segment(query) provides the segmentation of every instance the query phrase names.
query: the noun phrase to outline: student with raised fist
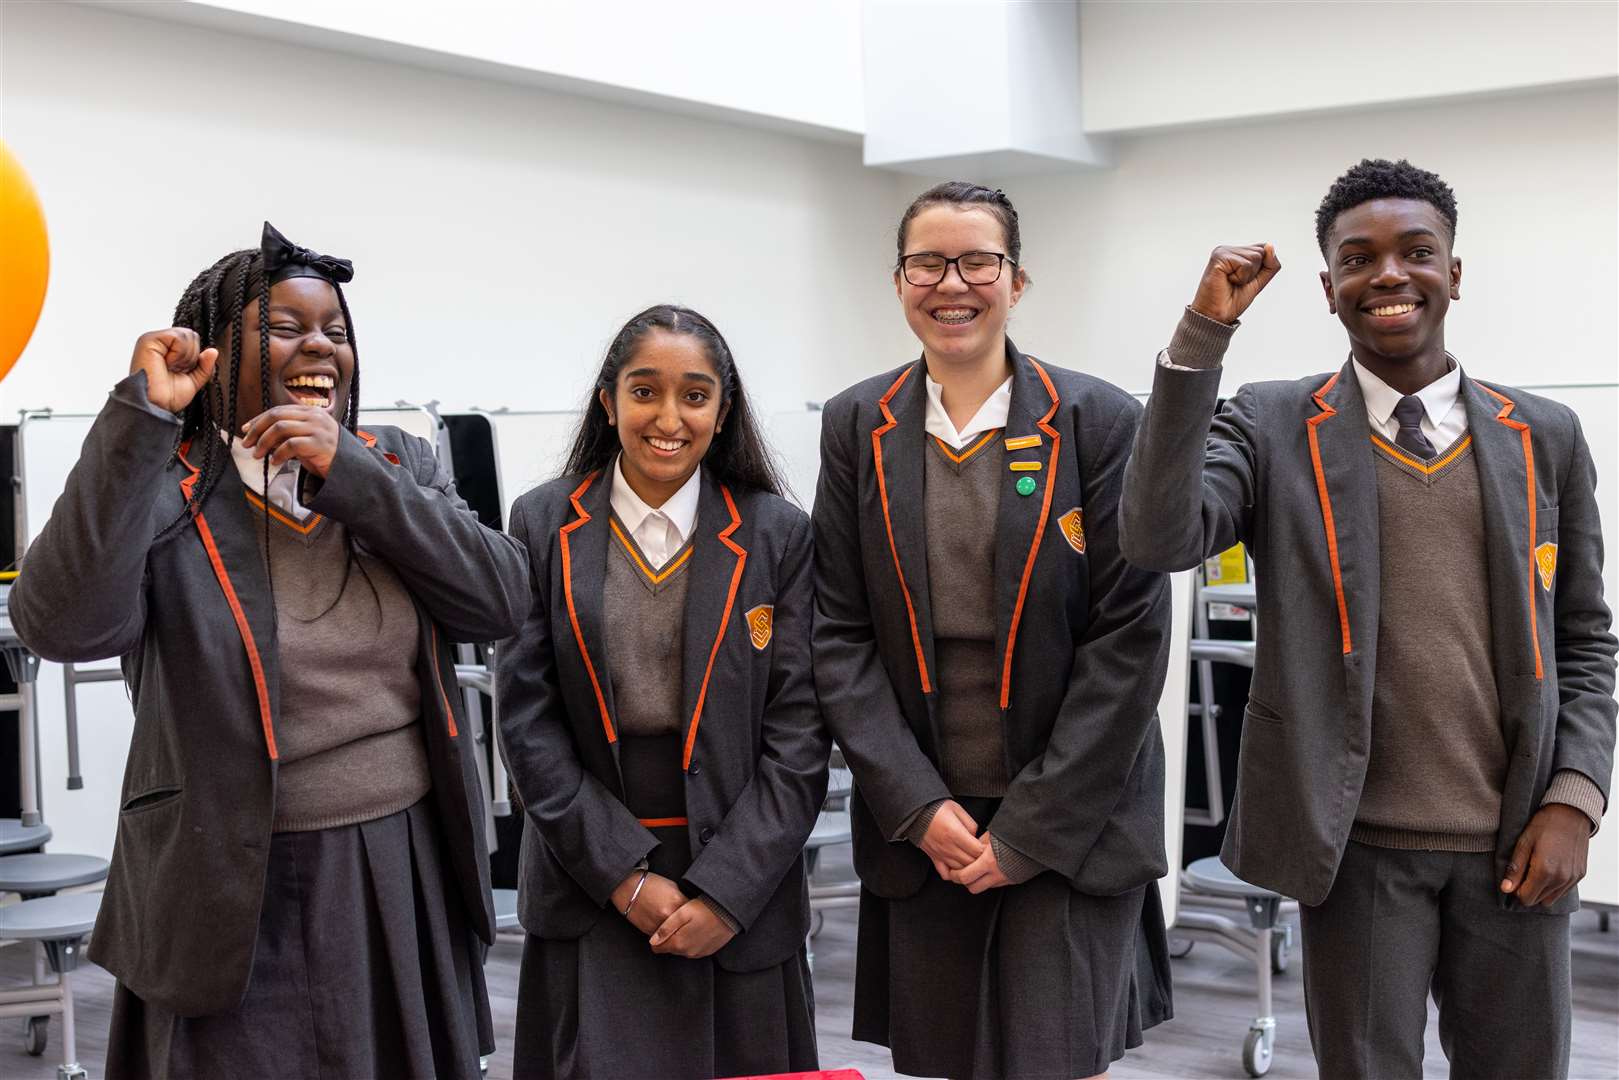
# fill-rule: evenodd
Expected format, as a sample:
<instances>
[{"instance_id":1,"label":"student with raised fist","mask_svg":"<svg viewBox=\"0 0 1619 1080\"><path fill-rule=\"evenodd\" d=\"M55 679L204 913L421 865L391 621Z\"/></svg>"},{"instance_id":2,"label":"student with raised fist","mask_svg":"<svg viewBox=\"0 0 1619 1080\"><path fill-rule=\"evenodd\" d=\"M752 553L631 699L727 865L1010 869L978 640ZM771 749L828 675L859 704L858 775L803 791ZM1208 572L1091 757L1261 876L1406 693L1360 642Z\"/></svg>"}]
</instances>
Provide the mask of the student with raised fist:
<instances>
[{"instance_id":1,"label":"student with raised fist","mask_svg":"<svg viewBox=\"0 0 1619 1080\"><path fill-rule=\"evenodd\" d=\"M855 865L861 880L853 1037L889 1046L901 1073L962 1078L1092 1077L1105 1071L1170 1011L1167 948L1157 880L1164 872L1164 748L1155 712L1166 672L1170 617L1168 579L1127 565L1117 545L1118 492L1140 408L1129 395L1100 379L1022 353L1007 335L1008 317L1028 287L1017 214L1005 192L953 181L919 194L899 222L893 288L920 350L904 363L862 381L829 401L823 416L819 486L814 507L817 577L815 673L822 709L855 775L851 807Z\"/></svg>"},{"instance_id":2,"label":"student with raised fist","mask_svg":"<svg viewBox=\"0 0 1619 1080\"><path fill-rule=\"evenodd\" d=\"M1454 192L1437 176L1402 161L1364 160L1335 181L1316 214L1326 307L1346 328L1350 357L1336 372L1243 386L1215 413L1223 356L1240 318L1281 266L1269 244L1216 249L1165 353L1125 476L1121 530L1126 557L1141 566L1174 571L1243 541L1256 560L1259 644L1243 732L1238 785L1222 858L1241 878L1300 900L1307 1009L1316 1057L1324 1077L1420 1077L1429 993L1438 1005L1440 1038L1455 1076L1566 1077L1570 1046L1569 923L1590 840L1605 809L1615 739L1614 638L1602 592L1602 549L1592 459L1576 416L1562 404L1468 376L1445 347L1445 314L1461 294Z\"/></svg>"},{"instance_id":3,"label":"student with raised fist","mask_svg":"<svg viewBox=\"0 0 1619 1080\"><path fill-rule=\"evenodd\" d=\"M116 976L107 1062L108 1077L475 1077L493 1042L481 953L494 934L476 745L462 715L450 642L503 638L520 624L530 604L521 546L478 523L425 442L392 428L357 428L359 370L353 323L341 286L352 278L351 264L292 244L266 223L260 248L233 252L200 273L181 296L171 327L138 338L128 376L113 387L44 530L27 552L9 603L19 636L44 658L78 662L120 655L135 714L112 863L88 955Z\"/></svg>"}]
</instances>

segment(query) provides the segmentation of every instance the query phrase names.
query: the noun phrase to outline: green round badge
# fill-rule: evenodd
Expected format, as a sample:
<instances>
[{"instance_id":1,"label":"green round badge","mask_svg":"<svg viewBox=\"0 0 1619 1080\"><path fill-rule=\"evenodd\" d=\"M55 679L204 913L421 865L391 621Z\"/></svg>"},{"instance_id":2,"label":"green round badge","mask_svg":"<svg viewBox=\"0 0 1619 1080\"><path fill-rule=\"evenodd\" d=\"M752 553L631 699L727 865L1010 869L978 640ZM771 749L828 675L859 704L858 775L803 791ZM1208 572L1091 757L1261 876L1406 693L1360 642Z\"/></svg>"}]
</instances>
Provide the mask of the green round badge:
<instances>
[{"instance_id":1,"label":"green round badge","mask_svg":"<svg viewBox=\"0 0 1619 1080\"><path fill-rule=\"evenodd\" d=\"M1021 496L1028 496L1034 493L1036 489L1036 481L1031 476L1022 476L1017 481L1015 486L1017 493Z\"/></svg>"}]
</instances>

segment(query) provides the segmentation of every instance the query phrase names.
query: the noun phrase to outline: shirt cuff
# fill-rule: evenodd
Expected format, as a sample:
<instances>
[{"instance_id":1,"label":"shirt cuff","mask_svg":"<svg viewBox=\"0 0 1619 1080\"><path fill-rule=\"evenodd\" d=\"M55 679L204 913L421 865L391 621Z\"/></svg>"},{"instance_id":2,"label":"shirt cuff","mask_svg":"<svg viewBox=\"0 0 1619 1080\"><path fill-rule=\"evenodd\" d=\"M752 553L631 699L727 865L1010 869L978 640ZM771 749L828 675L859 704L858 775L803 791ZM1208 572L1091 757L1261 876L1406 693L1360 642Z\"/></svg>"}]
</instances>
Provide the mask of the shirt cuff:
<instances>
[{"instance_id":1,"label":"shirt cuff","mask_svg":"<svg viewBox=\"0 0 1619 1080\"><path fill-rule=\"evenodd\" d=\"M1569 805L1581 811L1592 822L1592 835L1598 831L1604 807L1604 801L1600 788L1584 774L1572 769L1562 769L1553 776L1541 803L1541 807L1554 803Z\"/></svg>"},{"instance_id":2,"label":"shirt cuff","mask_svg":"<svg viewBox=\"0 0 1619 1080\"><path fill-rule=\"evenodd\" d=\"M1240 321L1228 324L1206 317L1187 306L1166 351L1160 353L1159 364L1173 370L1203 370L1218 367Z\"/></svg>"},{"instance_id":3,"label":"shirt cuff","mask_svg":"<svg viewBox=\"0 0 1619 1080\"><path fill-rule=\"evenodd\" d=\"M1019 884L1032 878L1049 868L1014 848L991 831L990 837L992 849L1002 874L1012 884Z\"/></svg>"},{"instance_id":4,"label":"shirt cuff","mask_svg":"<svg viewBox=\"0 0 1619 1080\"><path fill-rule=\"evenodd\" d=\"M736 919L722 906L707 895L703 895L700 899L703 904L734 934L740 933L742 928Z\"/></svg>"},{"instance_id":5,"label":"shirt cuff","mask_svg":"<svg viewBox=\"0 0 1619 1080\"><path fill-rule=\"evenodd\" d=\"M903 839L919 846L936 814L945 801L941 799L928 804L916 812L900 829L896 839Z\"/></svg>"}]
</instances>

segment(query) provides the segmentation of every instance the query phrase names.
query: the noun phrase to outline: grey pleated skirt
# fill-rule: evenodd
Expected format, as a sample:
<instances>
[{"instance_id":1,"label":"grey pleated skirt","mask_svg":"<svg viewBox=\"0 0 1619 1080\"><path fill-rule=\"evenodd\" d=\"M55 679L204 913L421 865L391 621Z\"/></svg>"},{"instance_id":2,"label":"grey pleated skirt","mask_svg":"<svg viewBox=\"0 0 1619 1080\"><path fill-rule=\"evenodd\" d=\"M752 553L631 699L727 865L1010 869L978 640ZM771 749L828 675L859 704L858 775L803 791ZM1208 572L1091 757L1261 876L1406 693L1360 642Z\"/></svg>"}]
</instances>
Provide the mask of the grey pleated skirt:
<instances>
[{"instance_id":1,"label":"grey pleated skirt","mask_svg":"<svg viewBox=\"0 0 1619 1080\"><path fill-rule=\"evenodd\" d=\"M782 964L755 971L733 973L712 960L653 954L646 936L615 911L607 910L587 933L575 941L527 936L520 974L513 1071L514 1080L695 1080L815 1070L817 1065L812 982L804 947ZM623 738L620 759L632 812L643 818L685 818L684 790L678 737ZM652 871L678 882L692 860L688 829L683 825L651 828L660 843L648 858Z\"/></svg>"},{"instance_id":2,"label":"grey pleated skirt","mask_svg":"<svg viewBox=\"0 0 1619 1080\"><path fill-rule=\"evenodd\" d=\"M495 1049L482 963L484 953L454 882L449 880L431 796L404 810L375 821L317 831L276 834L272 837L265 896L249 984L241 1006L227 1013L187 1019L147 1003L119 984L115 990L107 1060L107 1078L315 1078L478 1078L480 1056Z\"/></svg>"},{"instance_id":3,"label":"grey pleated skirt","mask_svg":"<svg viewBox=\"0 0 1619 1080\"><path fill-rule=\"evenodd\" d=\"M931 873L920 891L908 899L891 901L862 890L859 912L853 1038L890 1047L897 1070L908 1075L976 1080L1070 1080L1101 1074L1128 1049L1141 1044L1143 1030L1171 1017L1169 957L1163 915L1156 883L1113 897L1078 893L1059 875L1047 871L1026 882L974 894ZM999 800L961 799L976 821L990 821Z\"/></svg>"}]
</instances>

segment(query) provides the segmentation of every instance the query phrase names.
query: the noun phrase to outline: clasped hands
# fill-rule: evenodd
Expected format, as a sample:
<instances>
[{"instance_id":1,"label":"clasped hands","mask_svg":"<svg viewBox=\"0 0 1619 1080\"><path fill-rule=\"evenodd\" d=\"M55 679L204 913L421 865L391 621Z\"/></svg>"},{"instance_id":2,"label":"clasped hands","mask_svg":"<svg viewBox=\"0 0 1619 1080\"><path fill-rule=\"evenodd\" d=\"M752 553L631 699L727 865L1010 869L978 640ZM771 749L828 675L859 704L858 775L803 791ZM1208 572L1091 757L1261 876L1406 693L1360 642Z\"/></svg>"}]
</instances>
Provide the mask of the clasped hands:
<instances>
[{"instance_id":1,"label":"clasped hands","mask_svg":"<svg viewBox=\"0 0 1619 1080\"><path fill-rule=\"evenodd\" d=\"M623 912L627 904L630 908L626 918L638 930L648 936L654 953L697 959L712 955L736 936L703 900L688 898L673 880L648 871L638 896L630 903L643 873L636 869L616 887L610 899L616 911Z\"/></svg>"},{"instance_id":2,"label":"clasped hands","mask_svg":"<svg viewBox=\"0 0 1619 1080\"><path fill-rule=\"evenodd\" d=\"M931 860L936 871L943 880L962 885L975 894L1010 884L1000 867L995 856L990 833L986 830L980 837L976 822L958 802L946 799L935 814L918 846Z\"/></svg>"}]
</instances>

